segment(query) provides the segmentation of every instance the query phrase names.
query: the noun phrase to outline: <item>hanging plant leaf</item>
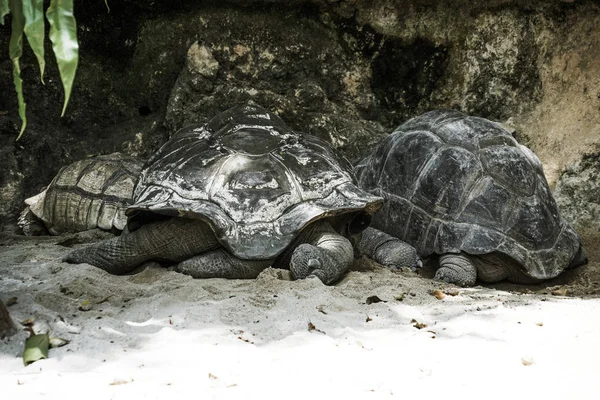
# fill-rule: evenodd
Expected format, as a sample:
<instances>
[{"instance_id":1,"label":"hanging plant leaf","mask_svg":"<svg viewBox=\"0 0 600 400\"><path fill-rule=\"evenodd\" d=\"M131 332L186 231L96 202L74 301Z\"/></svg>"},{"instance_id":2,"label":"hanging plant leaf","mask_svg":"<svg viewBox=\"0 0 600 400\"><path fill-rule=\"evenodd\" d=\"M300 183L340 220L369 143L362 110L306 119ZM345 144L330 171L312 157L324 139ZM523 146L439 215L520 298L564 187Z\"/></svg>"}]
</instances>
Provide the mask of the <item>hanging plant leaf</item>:
<instances>
[{"instance_id":1,"label":"hanging plant leaf","mask_svg":"<svg viewBox=\"0 0 600 400\"><path fill-rule=\"evenodd\" d=\"M50 27L49 35L56 58L62 82L65 95L61 116L64 116L65 111L68 104L71 93L78 62L79 45L77 40L76 23L73 12L73 0L52 0L46 12Z\"/></svg>"},{"instance_id":2,"label":"hanging plant leaf","mask_svg":"<svg viewBox=\"0 0 600 400\"><path fill-rule=\"evenodd\" d=\"M10 0L10 5L12 16L12 30L9 45L9 55L13 64L13 79L18 101L19 115L22 121L21 129L17 140L20 138L24 131L27 123L26 118L26 104L24 100L20 67L19 60L22 55L23 47L23 33L25 22L25 18L23 12L23 3L19 0Z\"/></svg>"},{"instance_id":3,"label":"hanging plant leaf","mask_svg":"<svg viewBox=\"0 0 600 400\"><path fill-rule=\"evenodd\" d=\"M45 25L44 21L43 0L22 0L23 14L25 19L24 32L28 41L28 42L36 57L40 68L40 76L42 83L45 68L44 49Z\"/></svg>"},{"instance_id":4,"label":"hanging plant leaf","mask_svg":"<svg viewBox=\"0 0 600 400\"><path fill-rule=\"evenodd\" d=\"M0 0L0 25L4 25L4 17L10 12L9 9L8 0Z\"/></svg>"}]
</instances>

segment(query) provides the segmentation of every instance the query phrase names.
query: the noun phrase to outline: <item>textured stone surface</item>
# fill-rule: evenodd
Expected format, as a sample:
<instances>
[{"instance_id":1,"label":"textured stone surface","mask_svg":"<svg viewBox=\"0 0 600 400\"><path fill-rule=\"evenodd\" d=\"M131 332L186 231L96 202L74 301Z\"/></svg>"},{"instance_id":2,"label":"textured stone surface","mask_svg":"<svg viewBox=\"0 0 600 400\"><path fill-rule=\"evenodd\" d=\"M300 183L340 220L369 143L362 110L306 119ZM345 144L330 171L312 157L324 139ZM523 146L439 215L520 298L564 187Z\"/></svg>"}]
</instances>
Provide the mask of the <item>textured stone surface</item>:
<instances>
[{"instance_id":1,"label":"textured stone surface","mask_svg":"<svg viewBox=\"0 0 600 400\"><path fill-rule=\"evenodd\" d=\"M360 146L366 143L372 144L385 133L384 127L377 121L366 119L365 115L377 113L377 105L370 88L371 66L362 56L344 48L335 31L318 21L300 14L284 13L274 10L264 12L219 9L187 14L165 25L163 21L148 21L141 34L150 44L158 41L165 31L173 31L181 40L179 52L186 52L185 65L172 90L166 112L166 125L171 133L190 123L203 122L224 109L249 100L253 100L276 113L295 130L308 132L331 142L353 159L357 159L361 152ZM210 72L205 68L197 65L210 65Z\"/></svg>"},{"instance_id":2,"label":"textured stone surface","mask_svg":"<svg viewBox=\"0 0 600 400\"><path fill-rule=\"evenodd\" d=\"M596 153L585 157L568 168L562 175L559 180L554 193L558 204L562 211L566 219L570 220L576 226L580 229L591 232L600 232L600 154Z\"/></svg>"}]
</instances>

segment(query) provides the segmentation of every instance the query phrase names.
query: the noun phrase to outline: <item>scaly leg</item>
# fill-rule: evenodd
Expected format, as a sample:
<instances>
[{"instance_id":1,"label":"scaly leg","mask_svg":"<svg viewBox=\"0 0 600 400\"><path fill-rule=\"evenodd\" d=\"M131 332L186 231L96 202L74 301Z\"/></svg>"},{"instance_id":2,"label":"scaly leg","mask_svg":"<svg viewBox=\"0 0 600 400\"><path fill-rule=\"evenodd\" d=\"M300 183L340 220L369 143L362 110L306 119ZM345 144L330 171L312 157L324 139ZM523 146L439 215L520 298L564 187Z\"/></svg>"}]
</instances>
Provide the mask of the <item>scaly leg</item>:
<instances>
[{"instance_id":1,"label":"scaly leg","mask_svg":"<svg viewBox=\"0 0 600 400\"><path fill-rule=\"evenodd\" d=\"M318 277L324 284L330 284L340 279L349 269L353 262L353 248L349 240L337 233L327 221L316 221L303 230L295 241L295 243L300 243L293 251L289 267L293 275L297 279L301 279L309 277Z\"/></svg>"},{"instance_id":2,"label":"scaly leg","mask_svg":"<svg viewBox=\"0 0 600 400\"><path fill-rule=\"evenodd\" d=\"M369 227L363 231L358 247L359 252L371 258L375 261L383 265L393 269L398 269L404 267L414 269L422 267L422 263L418 256L415 248L397 238L379 230Z\"/></svg>"},{"instance_id":3,"label":"scaly leg","mask_svg":"<svg viewBox=\"0 0 600 400\"><path fill-rule=\"evenodd\" d=\"M273 261L272 259L266 260L246 260L240 259L228 253L225 249L219 248L193 257L179 263L173 270L192 276L194 278L216 278L239 279L252 279L257 277L263 270L271 265Z\"/></svg>"},{"instance_id":4,"label":"scaly leg","mask_svg":"<svg viewBox=\"0 0 600 400\"><path fill-rule=\"evenodd\" d=\"M71 263L87 263L93 265L113 274L123 274L129 272L145 261L153 259L160 259L174 262L178 262L212 249L217 248L219 245L210 227L202 221L179 218L170 219L147 224L130 233L106 240L96 244L72 251L62 260Z\"/></svg>"},{"instance_id":5,"label":"scaly leg","mask_svg":"<svg viewBox=\"0 0 600 400\"><path fill-rule=\"evenodd\" d=\"M477 268L467 255L460 253L462 254L444 254L439 257L439 268L436 272L434 279L436 279L463 286L472 286L475 284L477 277Z\"/></svg>"}]
</instances>

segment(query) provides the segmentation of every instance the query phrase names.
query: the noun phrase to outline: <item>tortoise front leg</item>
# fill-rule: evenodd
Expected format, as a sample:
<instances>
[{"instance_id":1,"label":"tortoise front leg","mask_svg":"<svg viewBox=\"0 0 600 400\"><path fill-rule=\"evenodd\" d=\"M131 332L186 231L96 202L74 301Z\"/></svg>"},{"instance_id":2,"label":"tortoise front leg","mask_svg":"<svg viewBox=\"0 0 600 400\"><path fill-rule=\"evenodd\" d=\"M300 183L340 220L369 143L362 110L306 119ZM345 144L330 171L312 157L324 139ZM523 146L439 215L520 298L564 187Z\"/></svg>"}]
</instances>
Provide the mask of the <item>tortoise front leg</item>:
<instances>
[{"instance_id":1,"label":"tortoise front leg","mask_svg":"<svg viewBox=\"0 0 600 400\"><path fill-rule=\"evenodd\" d=\"M239 279L252 279L257 277L263 270L271 265L274 260L242 260L230 254L224 249L221 248L204 253L181 262L174 268L175 271L189 275L195 278L216 278Z\"/></svg>"},{"instance_id":2,"label":"tortoise front leg","mask_svg":"<svg viewBox=\"0 0 600 400\"><path fill-rule=\"evenodd\" d=\"M324 284L330 284L340 279L350 268L353 262L353 247L349 240L337 233L328 222L322 221L317 221L304 229L296 240L297 243L302 243L294 249L289 266L294 278L299 279L310 277L318 277Z\"/></svg>"},{"instance_id":3,"label":"tortoise front leg","mask_svg":"<svg viewBox=\"0 0 600 400\"><path fill-rule=\"evenodd\" d=\"M414 269L422 267L422 263L415 248L397 238L382 231L369 227L364 230L361 234L361 239L358 245L359 253L367 256L380 264L393 269L398 269L404 267Z\"/></svg>"},{"instance_id":4,"label":"tortoise front leg","mask_svg":"<svg viewBox=\"0 0 600 400\"><path fill-rule=\"evenodd\" d=\"M472 286L475 284L477 277L477 268L470 258L464 254L453 254L450 253L439 256L439 268L436 272L434 279L436 279L463 286Z\"/></svg>"},{"instance_id":5,"label":"tortoise front leg","mask_svg":"<svg viewBox=\"0 0 600 400\"><path fill-rule=\"evenodd\" d=\"M87 263L93 265L113 274L122 274L132 271L136 267L147 260L156 259L178 262L219 246L209 225L201 221L178 218L172 218L141 226L138 230L85 247L70 252L62 261L72 263Z\"/></svg>"}]
</instances>

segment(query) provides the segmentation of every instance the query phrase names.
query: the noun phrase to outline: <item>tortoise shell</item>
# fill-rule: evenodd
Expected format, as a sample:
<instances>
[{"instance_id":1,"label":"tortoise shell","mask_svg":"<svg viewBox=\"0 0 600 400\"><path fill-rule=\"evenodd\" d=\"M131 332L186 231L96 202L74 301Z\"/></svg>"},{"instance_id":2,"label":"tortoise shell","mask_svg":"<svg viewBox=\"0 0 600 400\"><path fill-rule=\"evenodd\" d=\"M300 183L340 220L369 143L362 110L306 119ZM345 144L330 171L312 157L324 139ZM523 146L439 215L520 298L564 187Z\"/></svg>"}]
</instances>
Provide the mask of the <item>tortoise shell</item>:
<instances>
[{"instance_id":1,"label":"tortoise shell","mask_svg":"<svg viewBox=\"0 0 600 400\"><path fill-rule=\"evenodd\" d=\"M275 257L283 251L302 228L313 221L323 218L345 215L373 215L381 205L382 199L357 188L352 166L327 143L315 137L294 132L277 116L256 105L241 105L228 110L216 116L206 124L188 126L179 131L148 161L135 188L134 203L128 210L130 230L134 230L141 224L156 218L156 214L206 220L211 225L216 237L225 248L237 257L245 259L265 259Z\"/></svg>"},{"instance_id":2,"label":"tortoise shell","mask_svg":"<svg viewBox=\"0 0 600 400\"><path fill-rule=\"evenodd\" d=\"M433 254L466 252L472 254L484 254L498 251L515 259L529 276L538 279L552 278L568 267L580 248L580 239L569 223L562 219L543 172L541 162L531 150L517 142L509 132L496 123L485 119L466 115L456 111L433 111L410 120L399 127L378 146L374 153L359 163L355 170L361 187L385 198L383 208L372 221L373 226L392 234L414 246L423 258Z\"/></svg>"},{"instance_id":3,"label":"tortoise shell","mask_svg":"<svg viewBox=\"0 0 600 400\"><path fill-rule=\"evenodd\" d=\"M56 235L67 232L77 232L94 228L123 230L127 221L125 210L132 202L133 189L143 166L143 161L137 158L117 153L102 155L78 161L61 168L46 190L35 196L26 200L31 212L42 221L51 234Z\"/></svg>"}]
</instances>

